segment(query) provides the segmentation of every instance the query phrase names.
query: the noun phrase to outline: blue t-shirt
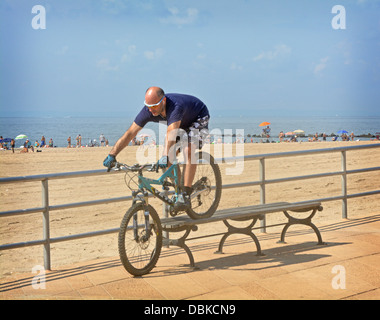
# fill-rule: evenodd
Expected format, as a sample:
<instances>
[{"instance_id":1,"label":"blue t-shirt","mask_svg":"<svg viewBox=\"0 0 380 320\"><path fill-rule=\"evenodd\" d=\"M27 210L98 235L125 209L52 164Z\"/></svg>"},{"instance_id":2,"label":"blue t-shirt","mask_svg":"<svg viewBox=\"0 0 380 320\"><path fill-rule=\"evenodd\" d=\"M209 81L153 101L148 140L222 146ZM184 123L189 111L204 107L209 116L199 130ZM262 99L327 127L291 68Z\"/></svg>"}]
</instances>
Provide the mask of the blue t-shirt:
<instances>
[{"instance_id":1,"label":"blue t-shirt","mask_svg":"<svg viewBox=\"0 0 380 320\"><path fill-rule=\"evenodd\" d=\"M206 106L202 101L197 98L193 96L181 94L166 94L166 118L162 117L161 115L157 116L153 116L149 110L145 105L140 112L136 117L134 122L141 127L145 126L147 122L154 122L167 121L168 126L174 122L181 121L180 128L184 129L188 129L197 119L209 116L209 112Z\"/></svg>"}]
</instances>

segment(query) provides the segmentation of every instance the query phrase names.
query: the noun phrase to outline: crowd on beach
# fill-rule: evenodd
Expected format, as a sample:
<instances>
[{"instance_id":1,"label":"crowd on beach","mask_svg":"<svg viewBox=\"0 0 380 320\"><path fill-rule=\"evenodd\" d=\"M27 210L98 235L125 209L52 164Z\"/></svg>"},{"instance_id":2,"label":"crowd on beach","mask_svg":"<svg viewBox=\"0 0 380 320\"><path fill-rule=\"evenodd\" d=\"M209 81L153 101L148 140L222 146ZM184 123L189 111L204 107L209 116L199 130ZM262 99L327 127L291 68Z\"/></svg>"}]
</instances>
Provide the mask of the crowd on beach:
<instances>
[{"instance_id":1,"label":"crowd on beach","mask_svg":"<svg viewBox=\"0 0 380 320\"><path fill-rule=\"evenodd\" d=\"M331 137L331 141L338 141L340 137L341 141L354 141L356 137L353 131L349 136L347 131L342 131L340 136L333 133L329 136L324 132L319 134L317 131L314 135L308 135L307 140L308 142L312 142L327 141L327 137ZM306 138L305 133L301 130L297 130L294 132L289 132L285 133L282 131L280 132L278 137L280 142L299 142L299 138ZM270 142L268 138L271 138L270 134L271 128L268 126L262 130L261 138L268 139L265 141L260 142ZM377 132L376 135L367 134L366 137L371 136L369 137L374 138L370 140L380 140L380 132ZM299 133L296 132L299 131ZM300 140L303 141L305 140Z\"/></svg>"},{"instance_id":2,"label":"crowd on beach","mask_svg":"<svg viewBox=\"0 0 380 320\"><path fill-rule=\"evenodd\" d=\"M341 136L334 134L328 135L325 133L319 133L317 132L313 135L306 136L304 132L301 133L291 132L284 133L284 131L279 132L278 139L277 141L276 136L271 135L271 128L268 126L262 129L262 133L259 135L252 135L248 134L245 136L233 135L227 139L226 136L211 136L209 142L210 144L231 143L235 144L246 143L252 143L295 142L316 142L327 141L327 138L332 138L328 141L355 141L355 139L360 140L358 139L364 135L355 136L354 133L342 132ZM72 139L70 135L67 139L67 148L98 147L109 146L109 141L102 132L99 138L99 142L95 139L89 139L87 143L83 143L81 134L77 135L74 141ZM23 143L21 153L25 153L30 151L34 152L36 149L39 153L41 148L52 148L56 147L51 137L48 143L43 135L40 141L35 140L34 144L27 138ZM135 146L145 145L143 146L156 146L156 141L148 135L143 134L138 137L133 139L130 145ZM12 150L14 153L15 145L15 139L6 138L4 139L0 135L0 150ZM369 134L363 136L366 138L370 138L370 140L380 140L380 132L376 132L375 135Z\"/></svg>"},{"instance_id":3,"label":"crowd on beach","mask_svg":"<svg viewBox=\"0 0 380 320\"><path fill-rule=\"evenodd\" d=\"M95 140L97 139L90 139L87 144L83 145L82 144L82 138L81 134L78 134L75 139L76 140L75 144L76 145L72 144L72 140L70 135L67 139L67 148L74 148L87 147L104 146L108 146L109 144L108 139L106 139L106 138L103 133L102 133L99 140L100 142L100 146L99 143Z\"/></svg>"},{"instance_id":4,"label":"crowd on beach","mask_svg":"<svg viewBox=\"0 0 380 320\"><path fill-rule=\"evenodd\" d=\"M41 147L39 148L47 147L45 148L52 147L53 147L53 142L52 137L46 145L46 140L44 136L42 136L40 144L37 139L34 144L34 146L28 138L26 138L22 146L22 148L21 153L25 153L29 151L29 148L33 153L35 149ZM2 136L0 136L0 149L3 150L7 150L11 149L14 154L15 144L15 139L11 139L7 138L5 139L4 140ZM10 145L8 147L8 143L9 141Z\"/></svg>"},{"instance_id":5,"label":"crowd on beach","mask_svg":"<svg viewBox=\"0 0 380 320\"><path fill-rule=\"evenodd\" d=\"M25 138L23 144L19 147L23 150L19 151L22 153L26 153L30 151L35 153L35 149L39 153L41 148L51 148L58 147L54 143L52 137L47 143L45 136L42 136L40 141L36 140L33 145L29 138ZM94 140L90 139L87 145L82 145L82 138L79 133L76 138L76 143L77 144L73 145L71 140L71 136L68 137L67 142L67 148L82 147L90 147L99 146L95 139ZM4 139L0 135L0 150L10 150L14 153L16 142L15 144L15 139L8 138ZM100 146L108 146L108 141L102 133L100 136Z\"/></svg>"}]
</instances>

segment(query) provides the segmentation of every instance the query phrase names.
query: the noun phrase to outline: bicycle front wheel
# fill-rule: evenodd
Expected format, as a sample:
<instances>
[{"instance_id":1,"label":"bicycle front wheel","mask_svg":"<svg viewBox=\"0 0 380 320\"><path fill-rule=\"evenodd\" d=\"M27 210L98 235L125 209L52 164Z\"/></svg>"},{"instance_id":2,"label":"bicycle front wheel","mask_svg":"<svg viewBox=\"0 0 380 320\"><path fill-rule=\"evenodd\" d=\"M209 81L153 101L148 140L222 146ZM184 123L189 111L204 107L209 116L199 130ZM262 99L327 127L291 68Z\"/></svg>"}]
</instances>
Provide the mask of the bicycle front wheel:
<instances>
[{"instance_id":1,"label":"bicycle front wheel","mask_svg":"<svg viewBox=\"0 0 380 320\"><path fill-rule=\"evenodd\" d=\"M118 243L119 254L122 264L129 273L136 276L141 276L150 272L156 264L160 254L162 245L162 229L160 220L156 211L152 206L139 203L137 203L130 208L126 213L121 223L119 234Z\"/></svg>"},{"instance_id":2,"label":"bicycle front wheel","mask_svg":"<svg viewBox=\"0 0 380 320\"><path fill-rule=\"evenodd\" d=\"M220 170L218 165L210 154L200 151L195 154L197 166L192 186L191 203L191 207L185 212L193 219L207 218L212 216L216 210L219 204L221 198L222 182ZM186 167L186 163L183 167L182 176L182 186L183 184L183 178Z\"/></svg>"}]
</instances>

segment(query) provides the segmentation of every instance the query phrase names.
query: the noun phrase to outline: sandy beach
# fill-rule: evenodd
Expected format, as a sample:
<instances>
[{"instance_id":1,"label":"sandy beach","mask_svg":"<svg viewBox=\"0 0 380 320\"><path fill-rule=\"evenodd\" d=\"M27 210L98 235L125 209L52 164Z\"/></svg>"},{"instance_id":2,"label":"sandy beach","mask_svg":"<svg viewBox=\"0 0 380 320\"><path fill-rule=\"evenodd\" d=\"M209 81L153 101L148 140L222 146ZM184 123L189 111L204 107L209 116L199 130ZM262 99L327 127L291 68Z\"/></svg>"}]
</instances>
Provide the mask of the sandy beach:
<instances>
[{"instance_id":1,"label":"sandy beach","mask_svg":"<svg viewBox=\"0 0 380 320\"><path fill-rule=\"evenodd\" d=\"M17 149L14 154L10 151L1 151L0 156L0 177L7 177L103 169L102 163L111 148L105 147L97 148L48 148L38 152L21 153ZM130 206L130 202L77 208L51 212L50 217L51 237L55 237L119 227L123 215ZM55 205L100 199L127 196L131 194L125 183L123 174L112 174L103 176L49 181L49 197L50 205ZM341 195L341 176L330 177L266 185L266 202L289 201L302 201ZM117 256L117 234L64 242L51 245L52 267L93 259ZM271 179L339 171L341 167L340 153L333 153L266 160L266 179ZM0 229L0 244L37 240L42 239L42 213L1 218ZM1 204L0 211L4 211L37 207L41 206L41 182L29 182L18 184L0 184ZM43 246L36 246L10 250L0 251L0 277L4 277L16 272L29 271L36 265L43 265ZM336 142L244 144L244 155L250 155L372 144L377 142L361 141L363 142ZM219 208L229 208L261 203L259 186L254 187L224 190ZM356 218L380 213L380 195L348 199L348 218ZM255 181L259 179L259 161L245 161L243 170L237 175L226 174L236 165L220 164L223 184L229 184L247 181ZM348 194L380 189L380 171L348 175ZM347 170L379 166L380 148L347 152ZM340 220L342 212L340 200L323 203L324 210L316 216L315 222ZM128 147L118 157L119 162L136 163L136 153L139 147ZM224 228L222 223L215 223L201 226L194 236L215 233ZM153 199L151 203L161 215L162 207L160 202ZM280 215L267 216L267 224L279 221ZM157 152L156 148L152 150L146 149L142 155Z\"/></svg>"}]
</instances>

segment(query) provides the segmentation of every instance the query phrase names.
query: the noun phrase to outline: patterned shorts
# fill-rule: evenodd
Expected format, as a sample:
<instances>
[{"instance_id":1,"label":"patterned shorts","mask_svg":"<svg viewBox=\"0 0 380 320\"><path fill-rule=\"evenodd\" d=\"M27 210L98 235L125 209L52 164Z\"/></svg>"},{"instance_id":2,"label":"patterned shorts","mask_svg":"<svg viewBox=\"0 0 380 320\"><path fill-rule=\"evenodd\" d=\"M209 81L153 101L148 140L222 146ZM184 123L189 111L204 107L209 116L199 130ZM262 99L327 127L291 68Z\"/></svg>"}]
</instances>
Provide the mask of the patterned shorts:
<instances>
[{"instance_id":1,"label":"patterned shorts","mask_svg":"<svg viewBox=\"0 0 380 320\"><path fill-rule=\"evenodd\" d=\"M185 142L187 137L187 143L193 143L200 149L202 148L205 141L209 136L208 124L209 122L209 116L205 116L205 117L197 119L196 121L191 124L191 126L183 131L181 136L177 137L177 142L181 141Z\"/></svg>"}]
</instances>

